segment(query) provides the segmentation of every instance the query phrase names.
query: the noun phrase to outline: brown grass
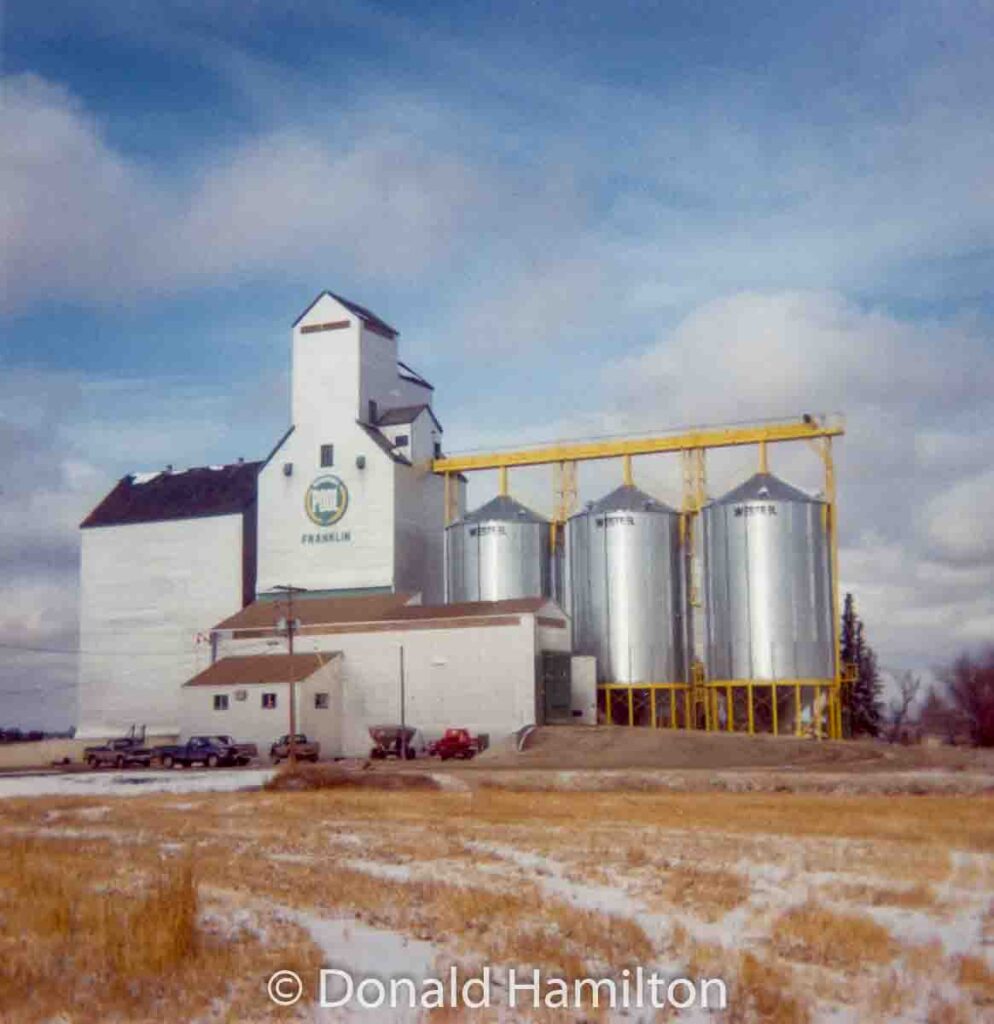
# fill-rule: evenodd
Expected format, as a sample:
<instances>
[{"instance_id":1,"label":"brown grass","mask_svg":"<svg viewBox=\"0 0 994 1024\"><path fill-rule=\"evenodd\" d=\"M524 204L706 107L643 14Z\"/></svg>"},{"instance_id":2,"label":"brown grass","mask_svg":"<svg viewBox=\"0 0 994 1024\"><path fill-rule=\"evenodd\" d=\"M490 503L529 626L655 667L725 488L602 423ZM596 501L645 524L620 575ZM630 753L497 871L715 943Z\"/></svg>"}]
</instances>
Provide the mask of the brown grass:
<instances>
[{"instance_id":1,"label":"brown grass","mask_svg":"<svg viewBox=\"0 0 994 1024\"><path fill-rule=\"evenodd\" d=\"M967 989L978 1004L985 1006L994 1006L994 973L983 959L977 956L967 955L957 958L957 975L960 985Z\"/></svg>"},{"instance_id":2,"label":"brown grass","mask_svg":"<svg viewBox=\"0 0 994 1024\"><path fill-rule=\"evenodd\" d=\"M685 926L678 923L671 928L669 944L673 952L682 959L686 974L692 978L723 978L728 986L728 1009L721 1019L732 1024L759 1024L764 1021L773 1024L808 1024L811 1018L810 1002L795 990L791 968L769 955L757 955L750 952L737 953L715 943L701 942L693 938Z\"/></svg>"},{"instance_id":3,"label":"brown grass","mask_svg":"<svg viewBox=\"0 0 994 1024\"><path fill-rule=\"evenodd\" d=\"M934 939L930 942L903 946L902 950L904 962L909 972L922 977L935 978L946 970L944 947L938 939Z\"/></svg>"},{"instance_id":4,"label":"brown grass","mask_svg":"<svg viewBox=\"0 0 994 1024\"><path fill-rule=\"evenodd\" d=\"M202 914L201 903L297 908L315 915L344 915L434 943L448 956L555 971L559 976L616 975L623 967L654 963L661 954L632 916L585 910L546 887L546 876L610 886L651 913L662 895L668 914L677 905L688 927L673 932L673 950L700 975L728 981L731 1021L808 1022L824 1001L849 1000L865 1020L900 1015L903 996L894 985L894 970L905 968L916 1000L932 984L959 984L968 1000L932 1006L936 1022L957 1022L985 1012L985 977L974 962L951 961L937 943L903 948L871 918L813 903L776 913L808 870L833 872L839 881L818 886L824 901L841 896L861 906L915 908L934 918L947 910L934 885L945 881L951 905L966 906L990 898L994 804L989 798L951 799L729 794L606 793L379 791L377 779L419 778L387 772L352 773L371 782L356 785L333 765L301 766L306 788L249 793L140 796L99 800L72 798L0 801L0 917L5 932L23 933L39 957L25 955L23 967L46 963L44 977L13 976L12 941L0 938L0 1020L33 1022L66 1010L75 1022L197 1018L216 996L233 1007L230 1020L260 1018L259 987L265 965L284 966L283 946L302 962L320 956L296 926L267 922L265 940L250 931L234 939ZM68 904L91 899L109 904L115 919L140 930L157 898L176 911L174 926L142 950L117 950L111 940L86 950L75 925L73 942L57 945ZM72 993L85 993L90 961L99 948L141 978L146 957L148 1002L124 993L79 1012ZM749 955L695 938L700 920L714 921L752 897ZM26 884L12 878L45 867L50 900L36 899L30 918L15 921L9 910ZM738 862L775 865L785 872L780 894L768 880L751 894L749 880L735 869ZM550 867L521 867L498 847L549 857ZM12 852L19 842L42 850L28 867ZM195 871L184 881L186 858L172 847L196 849ZM184 932L182 908L192 890L194 928ZM195 956L183 954L182 935L194 944ZM50 967L61 954L63 975ZM491 853L472 843L495 844ZM994 931L994 905L986 925ZM971 858L950 855L969 848Z\"/></svg>"},{"instance_id":5,"label":"brown grass","mask_svg":"<svg viewBox=\"0 0 994 1024\"><path fill-rule=\"evenodd\" d=\"M921 883L899 888L895 887L881 886L865 883L844 882L835 884L826 894L839 899L867 906L889 906L910 909L932 908L936 906L936 897L933 889Z\"/></svg>"},{"instance_id":6,"label":"brown grass","mask_svg":"<svg viewBox=\"0 0 994 1024\"><path fill-rule=\"evenodd\" d=\"M847 972L856 972L870 965L887 963L896 955L897 947L888 930L865 915L835 912L811 901L782 913L773 926L773 945L778 952L787 958Z\"/></svg>"},{"instance_id":7,"label":"brown grass","mask_svg":"<svg viewBox=\"0 0 994 1024\"><path fill-rule=\"evenodd\" d=\"M125 866L114 860L110 848L80 848L76 843L20 840L0 843L0 1001L0 1019L27 1023L67 1012L74 1022L104 1021L115 1017L131 1021L159 1020L164 1013L187 1019L208 1009L215 998L225 997L235 1006L258 1010L257 971L268 963L314 970L317 952L299 930L286 926L281 929L286 945L278 950L264 951L253 934L227 935L198 923L200 902L190 859L143 863L140 855Z\"/></svg>"},{"instance_id":8,"label":"brown grass","mask_svg":"<svg viewBox=\"0 0 994 1024\"><path fill-rule=\"evenodd\" d=\"M973 1024L975 1017L968 1005L962 1001L953 1002L937 996L931 999L928 1008L927 1024Z\"/></svg>"},{"instance_id":9,"label":"brown grass","mask_svg":"<svg viewBox=\"0 0 994 1024\"><path fill-rule=\"evenodd\" d=\"M717 920L748 899L750 892L748 882L740 875L730 870L692 865L678 865L669 869L662 880L663 895L668 902L691 911L695 915L707 921Z\"/></svg>"},{"instance_id":10,"label":"brown grass","mask_svg":"<svg viewBox=\"0 0 994 1024\"><path fill-rule=\"evenodd\" d=\"M808 1002L794 990L790 972L771 958L757 956L747 952L741 955L735 975L730 986L728 1019L735 1024L750 1022L766 1024L807 1024L811 1019L811 1011Z\"/></svg>"}]
</instances>

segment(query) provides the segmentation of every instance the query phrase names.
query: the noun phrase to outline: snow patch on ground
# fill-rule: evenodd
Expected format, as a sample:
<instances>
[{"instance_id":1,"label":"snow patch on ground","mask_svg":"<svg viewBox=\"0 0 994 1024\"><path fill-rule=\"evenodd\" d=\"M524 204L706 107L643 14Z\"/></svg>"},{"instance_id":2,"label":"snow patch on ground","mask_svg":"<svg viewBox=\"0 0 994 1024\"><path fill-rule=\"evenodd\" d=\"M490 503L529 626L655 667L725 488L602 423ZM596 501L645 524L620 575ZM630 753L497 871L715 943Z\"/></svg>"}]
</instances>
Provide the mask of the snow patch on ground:
<instances>
[{"instance_id":1,"label":"snow patch on ground","mask_svg":"<svg viewBox=\"0 0 994 1024\"><path fill-rule=\"evenodd\" d=\"M7 777L0 776L0 798L51 796L133 796L151 793L179 793L224 792L258 789L274 775L274 769L224 770L175 769L158 771L132 771L59 774Z\"/></svg>"},{"instance_id":2,"label":"snow patch on ground","mask_svg":"<svg viewBox=\"0 0 994 1024\"><path fill-rule=\"evenodd\" d=\"M349 918L328 918L288 910L285 915L305 928L324 954L323 965L327 968L337 968L347 972L358 982L363 978L377 978L389 988L390 979L408 978L413 980L417 992L425 978L441 976L435 967L442 951L430 942L408 938L392 930L373 927ZM417 1022L422 1014L421 1009L404 1006L367 1009L355 1003L341 1008L314 1006L314 1022L341 1024L383 1022ZM328 996L331 1000L344 994L341 982L329 983Z\"/></svg>"}]
</instances>

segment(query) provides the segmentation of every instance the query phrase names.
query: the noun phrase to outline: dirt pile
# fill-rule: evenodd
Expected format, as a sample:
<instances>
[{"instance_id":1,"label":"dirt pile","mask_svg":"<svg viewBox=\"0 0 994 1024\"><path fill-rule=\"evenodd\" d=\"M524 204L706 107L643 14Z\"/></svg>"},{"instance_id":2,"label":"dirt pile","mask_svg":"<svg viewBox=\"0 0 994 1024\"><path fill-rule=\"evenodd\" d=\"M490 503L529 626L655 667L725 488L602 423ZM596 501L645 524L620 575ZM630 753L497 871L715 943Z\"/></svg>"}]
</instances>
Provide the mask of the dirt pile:
<instances>
[{"instance_id":1,"label":"dirt pile","mask_svg":"<svg viewBox=\"0 0 994 1024\"><path fill-rule=\"evenodd\" d=\"M433 790L439 788L437 782L428 775L418 774L384 773L347 768L332 764L300 764L294 767L288 765L276 773L263 787L267 791L287 792L347 788L359 788L385 790Z\"/></svg>"},{"instance_id":2,"label":"dirt pile","mask_svg":"<svg viewBox=\"0 0 994 1024\"><path fill-rule=\"evenodd\" d=\"M470 764L479 769L647 769L684 770L773 769L807 772L814 771L848 772L925 770L974 771L994 771L994 752L961 748L903 747L868 741L819 741L798 738L641 729L612 726L583 727L553 726L534 729L520 753L512 744L503 744L483 754Z\"/></svg>"}]
</instances>

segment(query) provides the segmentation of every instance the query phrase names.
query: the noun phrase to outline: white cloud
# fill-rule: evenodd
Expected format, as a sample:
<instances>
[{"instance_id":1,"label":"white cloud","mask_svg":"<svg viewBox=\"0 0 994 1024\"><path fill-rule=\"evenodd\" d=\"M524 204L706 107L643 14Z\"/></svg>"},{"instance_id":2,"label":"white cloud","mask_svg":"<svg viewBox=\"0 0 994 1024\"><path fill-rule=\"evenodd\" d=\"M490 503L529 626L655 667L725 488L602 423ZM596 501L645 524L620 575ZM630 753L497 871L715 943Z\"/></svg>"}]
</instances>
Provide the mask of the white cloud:
<instances>
[{"instance_id":1,"label":"white cloud","mask_svg":"<svg viewBox=\"0 0 994 1024\"><path fill-rule=\"evenodd\" d=\"M925 527L927 535L939 554L955 562L968 566L994 566L994 469L962 481L936 495L928 504L925 511Z\"/></svg>"},{"instance_id":2,"label":"white cloud","mask_svg":"<svg viewBox=\"0 0 994 1024\"><path fill-rule=\"evenodd\" d=\"M0 180L7 305L17 307L48 293L96 301L128 299L146 292L164 292L263 271L286 272L321 262L376 278L422 274L447 255L453 234L472 229L476 218L488 210L486 182L452 150L445 150L387 119L362 126L360 134L317 125L310 131L276 128L227 149L205 146L190 174L168 176L121 155L108 143L100 126L66 90L30 74L7 78L0 131L11 155L3 164Z\"/></svg>"}]
</instances>

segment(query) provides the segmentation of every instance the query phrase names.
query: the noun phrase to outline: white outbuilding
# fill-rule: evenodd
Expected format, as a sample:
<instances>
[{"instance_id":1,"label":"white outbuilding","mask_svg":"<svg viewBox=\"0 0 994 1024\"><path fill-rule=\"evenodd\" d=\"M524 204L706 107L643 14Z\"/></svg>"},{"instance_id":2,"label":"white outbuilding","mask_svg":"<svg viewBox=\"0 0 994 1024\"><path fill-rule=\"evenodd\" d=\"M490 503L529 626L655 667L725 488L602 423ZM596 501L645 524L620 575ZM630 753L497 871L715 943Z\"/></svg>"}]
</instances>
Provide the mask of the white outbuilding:
<instances>
[{"instance_id":1,"label":"white outbuilding","mask_svg":"<svg viewBox=\"0 0 994 1024\"><path fill-rule=\"evenodd\" d=\"M450 727L463 727L497 740L531 723L557 720L592 721L594 690L583 697L558 683L570 662L570 621L556 604L542 597L425 607L414 595L398 594L348 598L294 596L294 655L290 658L285 624L289 602L261 600L217 625L213 633L216 662L184 686L184 731L232 734L268 746L278 733L289 731L289 675L303 684L296 688L296 720L301 731L322 729L322 752L331 756L360 756L370 752L369 726L406 722L431 739Z\"/></svg>"}]
</instances>

